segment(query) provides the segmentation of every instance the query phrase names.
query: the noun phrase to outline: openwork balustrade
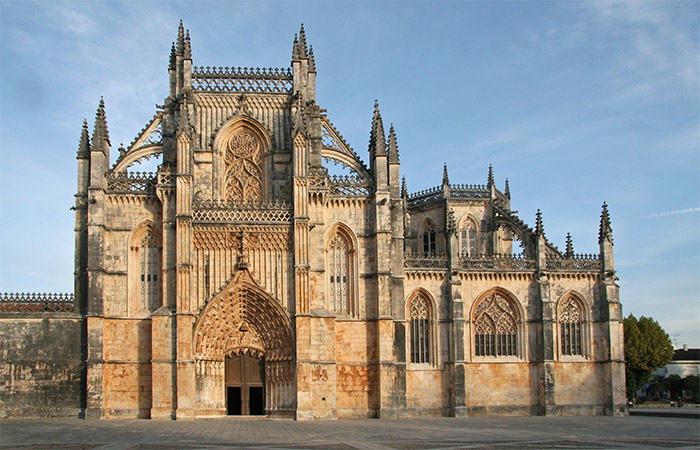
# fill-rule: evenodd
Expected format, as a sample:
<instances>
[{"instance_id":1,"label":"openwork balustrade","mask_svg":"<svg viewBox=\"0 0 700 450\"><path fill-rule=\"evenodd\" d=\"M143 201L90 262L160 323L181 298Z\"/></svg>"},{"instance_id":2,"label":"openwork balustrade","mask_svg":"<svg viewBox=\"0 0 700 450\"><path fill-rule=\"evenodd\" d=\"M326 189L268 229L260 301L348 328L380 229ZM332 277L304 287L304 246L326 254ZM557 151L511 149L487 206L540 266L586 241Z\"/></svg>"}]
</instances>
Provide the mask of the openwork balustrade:
<instances>
[{"instance_id":1,"label":"openwork balustrade","mask_svg":"<svg viewBox=\"0 0 700 450\"><path fill-rule=\"evenodd\" d=\"M74 294L52 293L0 293L0 312L72 312L74 308Z\"/></svg>"},{"instance_id":2,"label":"openwork balustrade","mask_svg":"<svg viewBox=\"0 0 700 450\"><path fill-rule=\"evenodd\" d=\"M489 198L490 192L486 185L468 184L450 184L450 196L454 198Z\"/></svg>"},{"instance_id":3,"label":"openwork balustrade","mask_svg":"<svg viewBox=\"0 0 700 450\"><path fill-rule=\"evenodd\" d=\"M231 223L245 223L249 222L264 223L289 223L292 219L292 211L289 205L284 202L247 202L243 203L220 200L214 200L212 201L197 201L193 203L192 220L196 222Z\"/></svg>"},{"instance_id":4,"label":"openwork balustrade","mask_svg":"<svg viewBox=\"0 0 700 450\"><path fill-rule=\"evenodd\" d=\"M578 254L570 257L558 258L548 257L546 261L546 269L556 271L599 271L601 267L599 256L595 254Z\"/></svg>"},{"instance_id":5,"label":"openwork balustrade","mask_svg":"<svg viewBox=\"0 0 700 450\"><path fill-rule=\"evenodd\" d=\"M370 194L370 187L368 183L358 176L352 175L334 175L330 177L330 187L333 194L349 196L365 196Z\"/></svg>"},{"instance_id":6,"label":"openwork balustrade","mask_svg":"<svg viewBox=\"0 0 700 450\"><path fill-rule=\"evenodd\" d=\"M151 172L120 172L112 172L107 178L107 183L108 191L112 193L143 194L154 194L157 181L156 174Z\"/></svg>"},{"instance_id":7,"label":"openwork balustrade","mask_svg":"<svg viewBox=\"0 0 700 450\"><path fill-rule=\"evenodd\" d=\"M404 256L404 268L423 269L447 269L448 263L447 255L438 255L430 253L417 253L407 252Z\"/></svg>"},{"instance_id":8,"label":"openwork balustrade","mask_svg":"<svg viewBox=\"0 0 700 450\"><path fill-rule=\"evenodd\" d=\"M459 257L459 268L465 270L535 270L535 259L529 259L522 255L514 255L507 254L503 255L480 255Z\"/></svg>"},{"instance_id":9,"label":"openwork balustrade","mask_svg":"<svg viewBox=\"0 0 700 450\"><path fill-rule=\"evenodd\" d=\"M263 93L290 93L292 88L292 73L290 68L248 68L208 67L192 67L192 87L195 92L240 92Z\"/></svg>"},{"instance_id":10,"label":"openwork balustrade","mask_svg":"<svg viewBox=\"0 0 700 450\"><path fill-rule=\"evenodd\" d=\"M434 187L425 190L419 191L408 196L408 206L413 207L439 200L443 198L443 191L442 187Z\"/></svg>"}]
</instances>

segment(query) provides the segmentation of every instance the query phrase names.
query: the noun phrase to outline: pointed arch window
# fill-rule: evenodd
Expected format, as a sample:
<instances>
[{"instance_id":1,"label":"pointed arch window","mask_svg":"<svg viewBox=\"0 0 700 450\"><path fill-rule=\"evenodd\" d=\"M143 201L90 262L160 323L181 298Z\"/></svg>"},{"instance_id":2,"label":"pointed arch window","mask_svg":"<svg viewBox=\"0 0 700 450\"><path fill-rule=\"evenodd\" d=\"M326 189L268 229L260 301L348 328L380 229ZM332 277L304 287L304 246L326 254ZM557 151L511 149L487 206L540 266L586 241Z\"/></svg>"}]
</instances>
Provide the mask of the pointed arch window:
<instances>
[{"instance_id":1,"label":"pointed arch window","mask_svg":"<svg viewBox=\"0 0 700 450\"><path fill-rule=\"evenodd\" d=\"M340 233L336 233L334 237L329 242L327 251L328 255L329 293L331 310L335 312L349 312L350 308L349 296L350 292L349 281L349 246L347 241Z\"/></svg>"},{"instance_id":2,"label":"pointed arch window","mask_svg":"<svg viewBox=\"0 0 700 450\"><path fill-rule=\"evenodd\" d=\"M476 306L474 314L474 351L476 356L491 356L495 357L506 356L518 356L518 346L519 324L517 311L512 302L499 293L495 292L483 298Z\"/></svg>"},{"instance_id":3,"label":"pointed arch window","mask_svg":"<svg viewBox=\"0 0 700 450\"><path fill-rule=\"evenodd\" d=\"M584 356L583 338L584 324L584 309L582 304L574 295L568 295L560 304L559 308L560 340L560 351L562 356Z\"/></svg>"},{"instance_id":4,"label":"pointed arch window","mask_svg":"<svg viewBox=\"0 0 700 450\"><path fill-rule=\"evenodd\" d=\"M140 259L140 303L141 309L153 311L159 307L159 246L154 236L148 231L141 240L139 249Z\"/></svg>"},{"instance_id":5,"label":"pointed arch window","mask_svg":"<svg viewBox=\"0 0 700 450\"><path fill-rule=\"evenodd\" d=\"M435 254L436 250L436 229L434 224L430 221L426 221L424 226L423 237L423 252L426 254Z\"/></svg>"},{"instance_id":6,"label":"pointed arch window","mask_svg":"<svg viewBox=\"0 0 700 450\"><path fill-rule=\"evenodd\" d=\"M431 363L431 347L432 343L431 334L431 312L430 301L424 295L418 294L410 301L408 311L409 318L410 350L410 361L413 363Z\"/></svg>"},{"instance_id":7,"label":"pointed arch window","mask_svg":"<svg viewBox=\"0 0 700 450\"><path fill-rule=\"evenodd\" d=\"M463 226L460 231L460 253L462 257L473 256L477 255L476 244L477 240L476 231L476 227L473 221L467 220Z\"/></svg>"}]
</instances>

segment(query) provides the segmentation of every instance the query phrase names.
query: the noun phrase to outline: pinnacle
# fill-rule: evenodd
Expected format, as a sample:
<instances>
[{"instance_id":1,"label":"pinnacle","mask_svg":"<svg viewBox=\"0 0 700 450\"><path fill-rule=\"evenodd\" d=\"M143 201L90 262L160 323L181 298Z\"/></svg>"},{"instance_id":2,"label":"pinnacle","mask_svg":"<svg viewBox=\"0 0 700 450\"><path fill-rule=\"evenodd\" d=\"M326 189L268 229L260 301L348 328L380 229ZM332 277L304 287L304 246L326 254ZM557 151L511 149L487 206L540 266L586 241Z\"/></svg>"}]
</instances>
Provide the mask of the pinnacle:
<instances>
[{"instance_id":1,"label":"pinnacle","mask_svg":"<svg viewBox=\"0 0 700 450\"><path fill-rule=\"evenodd\" d=\"M542 215L540 209L538 209L536 215L536 223L535 232L538 236L540 235L544 236L544 231L542 219Z\"/></svg>"},{"instance_id":2,"label":"pinnacle","mask_svg":"<svg viewBox=\"0 0 700 450\"><path fill-rule=\"evenodd\" d=\"M566 241L565 256L567 257L571 257L574 255L574 251L573 246L571 235L568 231L566 237Z\"/></svg>"},{"instance_id":3,"label":"pinnacle","mask_svg":"<svg viewBox=\"0 0 700 450\"><path fill-rule=\"evenodd\" d=\"M378 101L375 99L374 112L372 123L372 128L370 138L370 143L369 147L370 153L370 157L373 158L378 155L386 156L386 144L382 118L379 109Z\"/></svg>"},{"instance_id":4,"label":"pinnacle","mask_svg":"<svg viewBox=\"0 0 700 450\"><path fill-rule=\"evenodd\" d=\"M407 190L406 179L404 175L402 178L401 192L401 196L402 198L406 198L407 196Z\"/></svg>"},{"instance_id":5,"label":"pinnacle","mask_svg":"<svg viewBox=\"0 0 700 450\"><path fill-rule=\"evenodd\" d=\"M510 192L509 181L507 177L505 180L505 189L504 193L506 197L510 198Z\"/></svg>"},{"instance_id":6,"label":"pinnacle","mask_svg":"<svg viewBox=\"0 0 700 450\"><path fill-rule=\"evenodd\" d=\"M391 124L389 133L388 142L387 146L388 146L389 163L399 163L399 157L397 141L395 131L393 124Z\"/></svg>"},{"instance_id":7,"label":"pinnacle","mask_svg":"<svg viewBox=\"0 0 700 450\"><path fill-rule=\"evenodd\" d=\"M182 20L181 19L179 25L178 29L177 46L177 55L180 56L184 56L184 46L185 44L184 29Z\"/></svg>"},{"instance_id":8,"label":"pinnacle","mask_svg":"<svg viewBox=\"0 0 700 450\"><path fill-rule=\"evenodd\" d=\"M599 232L599 244L603 241L604 238L609 238L612 243L612 231L608 209L606 202L603 202L601 216Z\"/></svg>"},{"instance_id":9,"label":"pinnacle","mask_svg":"<svg viewBox=\"0 0 700 450\"><path fill-rule=\"evenodd\" d=\"M487 185L490 186L494 184L494 176L493 171L493 167L490 163L489 168L488 176Z\"/></svg>"},{"instance_id":10,"label":"pinnacle","mask_svg":"<svg viewBox=\"0 0 700 450\"><path fill-rule=\"evenodd\" d=\"M305 33L304 26L302 22L299 34L298 50L298 54L299 58L308 58L308 50Z\"/></svg>"},{"instance_id":11,"label":"pinnacle","mask_svg":"<svg viewBox=\"0 0 700 450\"><path fill-rule=\"evenodd\" d=\"M101 96L100 100L99 105L97 109L94 128L93 129L93 133L92 144L98 148L100 148L101 142L99 142L103 140L107 142L107 145L111 145L110 142L108 129L106 119L104 99Z\"/></svg>"},{"instance_id":12,"label":"pinnacle","mask_svg":"<svg viewBox=\"0 0 700 450\"><path fill-rule=\"evenodd\" d=\"M316 71L315 60L313 52L313 48L311 45L309 48L309 71L315 73Z\"/></svg>"},{"instance_id":13,"label":"pinnacle","mask_svg":"<svg viewBox=\"0 0 700 450\"><path fill-rule=\"evenodd\" d=\"M449 185L449 181L447 164L445 163L443 163L443 175L442 184L445 185Z\"/></svg>"},{"instance_id":14,"label":"pinnacle","mask_svg":"<svg viewBox=\"0 0 700 450\"><path fill-rule=\"evenodd\" d=\"M90 146L89 132L88 128L88 124L86 119L84 119L81 134L78 152L77 157L79 159L85 159L89 158Z\"/></svg>"},{"instance_id":15,"label":"pinnacle","mask_svg":"<svg viewBox=\"0 0 700 450\"><path fill-rule=\"evenodd\" d=\"M184 58L187 59L191 59L191 46L189 30L187 30L184 45Z\"/></svg>"},{"instance_id":16,"label":"pinnacle","mask_svg":"<svg viewBox=\"0 0 700 450\"><path fill-rule=\"evenodd\" d=\"M171 47L171 51L169 61L169 70L175 70L176 66L176 51L175 42L173 42Z\"/></svg>"}]
</instances>

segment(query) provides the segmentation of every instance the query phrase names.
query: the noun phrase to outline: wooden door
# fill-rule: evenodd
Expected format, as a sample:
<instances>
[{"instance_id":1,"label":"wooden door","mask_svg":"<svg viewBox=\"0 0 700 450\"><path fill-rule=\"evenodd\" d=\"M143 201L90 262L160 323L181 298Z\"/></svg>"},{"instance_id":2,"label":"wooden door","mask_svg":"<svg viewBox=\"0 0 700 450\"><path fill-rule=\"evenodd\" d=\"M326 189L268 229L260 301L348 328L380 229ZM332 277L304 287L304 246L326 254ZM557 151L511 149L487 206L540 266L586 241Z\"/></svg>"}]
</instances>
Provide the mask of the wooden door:
<instances>
[{"instance_id":1,"label":"wooden door","mask_svg":"<svg viewBox=\"0 0 700 450\"><path fill-rule=\"evenodd\" d=\"M225 362L225 378L227 410L229 415L260 415L264 414L264 362L262 358L257 358L247 355L228 357Z\"/></svg>"}]
</instances>

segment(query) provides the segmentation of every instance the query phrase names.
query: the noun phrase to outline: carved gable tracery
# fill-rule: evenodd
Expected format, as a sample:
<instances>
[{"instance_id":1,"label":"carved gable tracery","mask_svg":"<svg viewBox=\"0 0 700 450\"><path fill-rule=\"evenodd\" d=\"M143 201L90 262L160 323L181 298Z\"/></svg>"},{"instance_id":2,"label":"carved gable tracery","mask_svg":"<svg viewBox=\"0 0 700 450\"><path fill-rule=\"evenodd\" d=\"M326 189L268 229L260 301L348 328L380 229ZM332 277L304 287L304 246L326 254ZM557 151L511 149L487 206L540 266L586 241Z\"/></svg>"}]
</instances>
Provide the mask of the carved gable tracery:
<instances>
[{"instance_id":1,"label":"carved gable tracery","mask_svg":"<svg viewBox=\"0 0 700 450\"><path fill-rule=\"evenodd\" d=\"M230 201L255 203L263 200L263 172L262 167L263 155L262 146L258 139L250 133L243 131L232 137L225 148L224 159L226 166L224 192L224 199Z\"/></svg>"}]
</instances>

